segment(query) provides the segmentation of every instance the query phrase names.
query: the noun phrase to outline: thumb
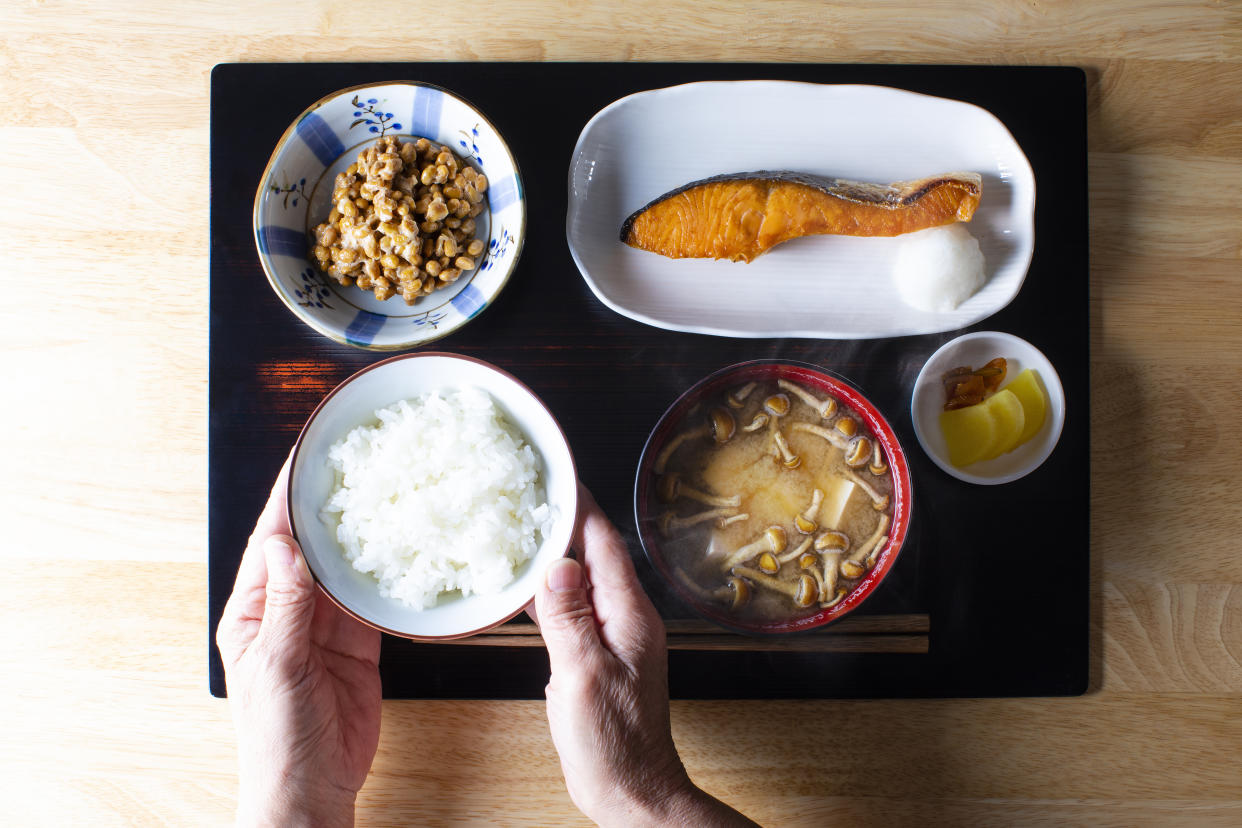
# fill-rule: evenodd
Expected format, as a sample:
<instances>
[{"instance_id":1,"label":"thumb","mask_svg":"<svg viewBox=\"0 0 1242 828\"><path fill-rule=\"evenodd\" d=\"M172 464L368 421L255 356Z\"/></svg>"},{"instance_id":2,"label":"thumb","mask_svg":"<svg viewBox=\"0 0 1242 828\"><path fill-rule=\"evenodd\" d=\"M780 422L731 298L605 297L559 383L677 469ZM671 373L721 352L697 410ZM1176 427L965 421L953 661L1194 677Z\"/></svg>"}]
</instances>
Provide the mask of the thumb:
<instances>
[{"instance_id":1,"label":"thumb","mask_svg":"<svg viewBox=\"0 0 1242 828\"><path fill-rule=\"evenodd\" d=\"M315 604L314 582L296 541L287 535L274 535L264 541L263 550L267 567L266 600L259 636L267 641L278 652L286 652L290 649L307 643Z\"/></svg>"},{"instance_id":2,"label":"thumb","mask_svg":"<svg viewBox=\"0 0 1242 828\"><path fill-rule=\"evenodd\" d=\"M601 647L593 608L586 589L583 569L578 561L562 557L547 567L543 584L536 593L536 608L541 633L548 651L553 674L571 671L596 654Z\"/></svg>"}]
</instances>

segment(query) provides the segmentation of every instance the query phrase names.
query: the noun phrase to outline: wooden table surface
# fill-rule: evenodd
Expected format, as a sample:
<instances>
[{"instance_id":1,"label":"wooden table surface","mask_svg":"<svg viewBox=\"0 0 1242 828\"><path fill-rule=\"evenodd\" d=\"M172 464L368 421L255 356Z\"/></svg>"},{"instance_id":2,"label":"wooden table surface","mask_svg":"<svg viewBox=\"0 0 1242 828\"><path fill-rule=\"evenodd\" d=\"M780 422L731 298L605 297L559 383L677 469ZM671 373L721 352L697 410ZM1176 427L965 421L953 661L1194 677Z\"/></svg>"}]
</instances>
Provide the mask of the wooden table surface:
<instances>
[{"instance_id":1,"label":"wooden table surface","mask_svg":"<svg viewBox=\"0 0 1242 828\"><path fill-rule=\"evenodd\" d=\"M673 734L696 781L768 825L1242 825L1242 589L1242 505L1227 496L1242 461L1242 6L1236 1L877 3L508 2L456 5L461 20L446 27L438 7L403 2L194 4L25 0L0 7L0 235L5 256L0 342L5 388L0 418L5 540L0 546L0 822L27 825L221 824L230 820L236 786L233 731L226 705L206 690L208 91L211 66L227 61L438 60L646 60L1058 64L1084 67L1088 75L1091 233L1092 682L1087 696L1069 699L674 703ZM381 746L358 809L361 824L583 824L564 790L541 702L386 702ZM840 721L849 744L790 742L789 723L799 717Z\"/></svg>"}]
</instances>

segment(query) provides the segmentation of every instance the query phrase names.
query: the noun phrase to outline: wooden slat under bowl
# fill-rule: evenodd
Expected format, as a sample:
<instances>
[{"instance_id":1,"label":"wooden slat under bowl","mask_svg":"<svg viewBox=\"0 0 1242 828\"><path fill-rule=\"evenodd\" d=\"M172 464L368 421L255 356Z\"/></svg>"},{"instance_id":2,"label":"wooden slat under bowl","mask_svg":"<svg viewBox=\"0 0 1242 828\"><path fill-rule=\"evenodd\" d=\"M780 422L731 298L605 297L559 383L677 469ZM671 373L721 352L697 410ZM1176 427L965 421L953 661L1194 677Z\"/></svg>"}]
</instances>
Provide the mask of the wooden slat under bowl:
<instances>
[{"instance_id":1,"label":"wooden slat under bowl","mask_svg":"<svg viewBox=\"0 0 1242 828\"><path fill-rule=\"evenodd\" d=\"M892 653L927 653L929 644L930 616L925 614L862 616L844 619L821 631L809 634L780 637L753 637L736 634L705 621L691 620L669 620L665 622L670 650ZM510 647L543 647L543 641L537 626L529 622L516 622L503 625L488 633L452 642L463 645Z\"/></svg>"}]
</instances>

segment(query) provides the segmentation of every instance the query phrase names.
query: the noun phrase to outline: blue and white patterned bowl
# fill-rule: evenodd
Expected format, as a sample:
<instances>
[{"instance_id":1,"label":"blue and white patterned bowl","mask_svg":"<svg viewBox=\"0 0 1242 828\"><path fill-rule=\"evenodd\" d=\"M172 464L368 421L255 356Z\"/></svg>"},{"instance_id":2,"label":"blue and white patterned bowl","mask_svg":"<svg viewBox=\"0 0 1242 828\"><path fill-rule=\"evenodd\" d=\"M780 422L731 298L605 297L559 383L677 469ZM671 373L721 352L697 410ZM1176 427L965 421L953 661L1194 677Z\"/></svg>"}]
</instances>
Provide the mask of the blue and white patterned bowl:
<instances>
[{"instance_id":1,"label":"blue and white patterned bowl","mask_svg":"<svg viewBox=\"0 0 1242 828\"><path fill-rule=\"evenodd\" d=\"M439 339L467 323L494 300L515 269L526 234L526 204L517 163L495 127L472 105L437 86L414 82L396 81L345 89L325 97L305 110L281 137L264 172L254 203L253 225L259 257L271 286L287 307L306 324L335 342L377 351L401 350ZM343 286L321 272L308 257L312 227L327 219L335 176L351 164L365 146L388 134L406 138L424 137L449 147L488 177L487 210L477 218L477 236L489 244L476 270L408 306L398 295L380 302L369 291Z\"/></svg>"}]
</instances>

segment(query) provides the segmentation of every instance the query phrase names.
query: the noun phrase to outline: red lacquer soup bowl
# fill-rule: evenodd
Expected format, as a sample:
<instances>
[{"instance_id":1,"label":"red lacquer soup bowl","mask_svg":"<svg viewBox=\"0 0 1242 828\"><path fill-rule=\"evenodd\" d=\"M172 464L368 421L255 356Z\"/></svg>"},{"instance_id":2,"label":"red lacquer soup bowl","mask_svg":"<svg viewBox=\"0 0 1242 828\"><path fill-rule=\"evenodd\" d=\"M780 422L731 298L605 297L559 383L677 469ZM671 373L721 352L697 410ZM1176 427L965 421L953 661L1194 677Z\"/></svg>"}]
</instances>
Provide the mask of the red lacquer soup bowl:
<instances>
[{"instance_id":1,"label":"red lacquer soup bowl","mask_svg":"<svg viewBox=\"0 0 1242 828\"><path fill-rule=\"evenodd\" d=\"M646 557L677 596L704 618L736 632L764 635L809 631L841 619L868 599L892 569L908 535L913 495L906 455L887 419L855 386L821 367L783 360L758 360L727 366L696 383L671 405L653 429L641 456L635 481L634 501L637 526ZM765 449L772 457L758 462L785 463L796 469L799 461L780 432L784 422L790 429L818 429L828 444L840 448L843 465L846 458L857 464L865 448L867 461L842 473L856 482L847 496L868 499L879 515L871 538L850 538L850 546L837 554L834 538L824 537L838 527L819 524L818 497L806 510L812 521L791 515L776 537L766 531L755 542L759 552L733 569L721 586L698 583L671 560L669 548L681 530L692 531L691 521L723 527L748 508L746 499L732 505L700 501L699 494L719 497L675 473L672 457L696 440L705 445L717 438L771 440ZM756 573L765 565L804 589L791 586L788 617L761 617L733 598L745 598L773 588L773 582ZM777 415L782 406L763 407L762 390L757 397L738 398L748 385L784 395L787 413L762 420L765 410ZM846 566L845 562L861 554L868 539L873 541L864 559ZM864 427L851 435L843 419ZM891 475L891 492L879 483L884 474ZM720 560L727 564L741 549L727 552ZM763 549L763 535L768 535L773 541L771 549ZM830 578L838 579L833 595L828 593ZM799 595L809 606L794 608ZM763 561L762 551L775 553ZM788 416L801 406L800 416Z\"/></svg>"}]
</instances>

